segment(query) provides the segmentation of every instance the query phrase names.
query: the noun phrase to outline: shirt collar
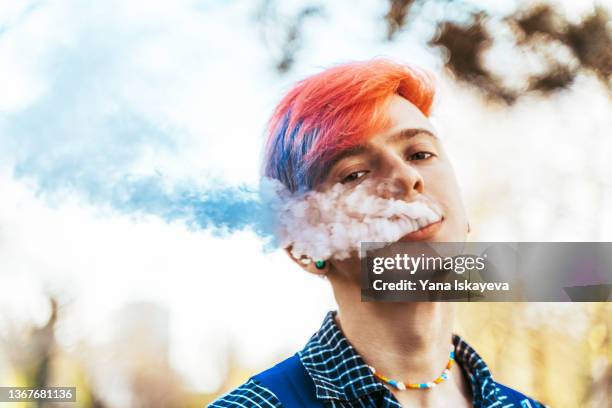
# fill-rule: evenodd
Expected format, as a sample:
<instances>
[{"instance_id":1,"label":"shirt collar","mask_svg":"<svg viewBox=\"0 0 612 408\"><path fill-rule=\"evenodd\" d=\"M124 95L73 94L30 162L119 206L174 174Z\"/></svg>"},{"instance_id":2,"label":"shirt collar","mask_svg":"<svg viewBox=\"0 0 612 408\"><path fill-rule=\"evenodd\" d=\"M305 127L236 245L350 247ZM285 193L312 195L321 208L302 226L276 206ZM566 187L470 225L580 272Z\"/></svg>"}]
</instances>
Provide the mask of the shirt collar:
<instances>
[{"instance_id":1,"label":"shirt collar","mask_svg":"<svg viewBox=\"0 0 612 408\"><path fill-rule=\"evenodd\" d=\"M304 348L299 352L300 358L307 372L313 380L318 398L323 399L336 399L348 401L356 400L368 394L387 391L386 387L374 377L370 370L336 324L335 319L335 312L330 311L326 316L320 329L311 338ZM495 401L497 391L489 369L481 357L459 335L453 335L453 342L455 346L455 356L457 363L463 367L471 383L474 401Z\"/></svg>"},{"instance_id":2,"label":"shirt collar","mask_svg":"<svg viewBox=\"0 0 612 408\"><path fill-rule=\"evenodd\" d=\"M300 358L306 370L314 382L318 399L326 399L355 400L365 395L378 391L384 391L385 387L372 374L370 370L336 324L334 316L336 312L328 312L319 331L314 334L303 350L299 352Z\"/></svg>"},{"instance_id":3,"label":"shirt collar","mask_svg":"<svg viewBox=\"0 0 612 408\"><path fill-rule=\"evenodd\" d=\"M499 396L499 390L496 386L492 375L487 365L482 358L467 342L457 335L453 335L453 342L455 346L455 356L457 363L461 365L468 376L472 389L473 398L475 402L481 402L486 406L497 401Z\"/></svg>"}]
</instances>

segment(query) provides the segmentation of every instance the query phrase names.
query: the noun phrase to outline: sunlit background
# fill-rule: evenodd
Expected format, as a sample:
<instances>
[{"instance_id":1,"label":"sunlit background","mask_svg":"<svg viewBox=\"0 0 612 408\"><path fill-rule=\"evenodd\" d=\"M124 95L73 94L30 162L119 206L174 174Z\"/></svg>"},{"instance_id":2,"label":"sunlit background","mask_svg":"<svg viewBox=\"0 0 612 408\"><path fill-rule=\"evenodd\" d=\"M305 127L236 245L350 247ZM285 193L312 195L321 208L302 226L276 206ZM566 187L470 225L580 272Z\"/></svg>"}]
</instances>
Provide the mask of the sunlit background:
<instances>
[{"instance_id":1,"label":"sunlit background","mask_svg":"<svg viewBox=\"0 0 612 408\"><path fill-rule=\"evenodd\" d=\"M301 272L279 251L271 250L250 225L248 190L257 186L263 130L273 106L294 81L338 62L384 56L426 67L436 74L439 88L433 120L453 160L469 211L473 241L612 241L612 43L611 2L563 1L533 9L532 2L498 1L274 1L20 1L0 0L0 386L70 385L78 387L76 407L201 407L255 373L302 347L334 304L327 282ZM606 407L612 405L612 308L609 303L573 304L490 304L460 304L457 330L481 353L498 379L555 407Z\"/></svg>"}]
</instances>

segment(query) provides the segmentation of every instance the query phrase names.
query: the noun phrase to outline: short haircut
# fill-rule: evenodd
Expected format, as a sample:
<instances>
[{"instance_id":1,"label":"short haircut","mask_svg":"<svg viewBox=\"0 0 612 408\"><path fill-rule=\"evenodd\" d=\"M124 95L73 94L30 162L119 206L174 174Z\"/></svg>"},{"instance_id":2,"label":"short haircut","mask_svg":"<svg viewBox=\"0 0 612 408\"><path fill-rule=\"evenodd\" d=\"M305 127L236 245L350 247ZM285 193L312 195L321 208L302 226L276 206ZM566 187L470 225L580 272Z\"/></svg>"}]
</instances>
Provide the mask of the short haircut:
<instances>
[{"instance_id":1,"label":"short haircut","mask_svg":"<svg viewBox=\"0 0 612 408\"><path fill-rule=\"evenodd\" d=\"M391 123L385 112L393 95L400 95L415 105L425 116L429 116L434 96L433 78L430 74L415 67L383 59L374 59L369 61L352 62L332 67L297 83L278 104L269 122L263 161L263 175L281 181L291 192L311 190L322 178L337 155L364 142L366 138L389 127Z\"/></svg>"}]
</instances>

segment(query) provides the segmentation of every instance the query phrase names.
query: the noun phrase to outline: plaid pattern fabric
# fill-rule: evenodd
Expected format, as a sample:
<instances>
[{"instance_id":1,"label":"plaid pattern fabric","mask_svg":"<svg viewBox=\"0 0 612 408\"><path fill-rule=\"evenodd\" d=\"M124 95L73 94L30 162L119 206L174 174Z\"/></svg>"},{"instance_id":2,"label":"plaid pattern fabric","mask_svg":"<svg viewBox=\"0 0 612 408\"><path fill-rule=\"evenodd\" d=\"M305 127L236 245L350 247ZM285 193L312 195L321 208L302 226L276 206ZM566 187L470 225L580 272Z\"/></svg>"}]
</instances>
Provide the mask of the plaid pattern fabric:
<instances>
[{"instance_id":1,"label":"plaid pattern fabric","mask_svg":"<svg viewBox=\"0 0 612 408\"><path fill-rule=\"evenodd\" d=\"M335 312L329 312L318 332L313 335L303 350L298 353L307 372L314 381L317 397L325 402L326 406L337 408L369 407L392 408L402 408L390 391L375 377L342 333L334 320ZM510 400L504 389L496 384L487 366L480 356L459 336L453 335L456 362L462 366L467 374L472 388L473 404L474 408L539 408L544 406L525 397L518 405ZM256 381L252 379L241 386L212 403L208 408L237 407L284 407L275 395Z\"/></svg>"}]
</instances>

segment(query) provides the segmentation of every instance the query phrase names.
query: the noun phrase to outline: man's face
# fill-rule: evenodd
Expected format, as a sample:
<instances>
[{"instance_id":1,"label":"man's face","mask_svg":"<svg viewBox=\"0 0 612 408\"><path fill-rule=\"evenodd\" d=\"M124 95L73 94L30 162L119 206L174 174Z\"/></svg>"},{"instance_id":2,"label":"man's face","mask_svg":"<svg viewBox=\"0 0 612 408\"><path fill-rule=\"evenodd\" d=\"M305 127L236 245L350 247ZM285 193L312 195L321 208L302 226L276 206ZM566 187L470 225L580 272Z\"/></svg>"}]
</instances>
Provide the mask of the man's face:
<instances>
[{"instance_id":1,"label":"man's face","mask_svg":"<svg viewBox=\"0 0 612 408\"><path fill-rule=\"evenodd\" d=\"M407 241L425 240L432 242L457 242L466 240L467 230L467 218L454 171L441 143L428 119L412 104L412 103L397 95L392 98L387 112L392 124L390 128L369 138L366 143L339 156L322 182L316 189L323 192L339 182L350 189L365 181L389 186L384 198L393 198L397 200L413 201L421 195L437 204L442 216L441 221L431 224L405 236L400 240Z\"/></svg>"},{"instance_id":2,"label":"man's face","mask_svg":"<svg viewBox=\"0 0 612 408\"><path fill-rule=\"evenodd\" d=\"M391 123L389 129L373 135L363 144L340 153L332 163L323 179L314 187L326 200L327 194L336 191L349 194L359 186L374 195L387 200L427 203L437 216L430 217L431 221L420 221L416 230L400 237L398 241L463 242L467 236L467 219L454 171L438 137L428 119L410 102L399 96L394 96L386 110ZM339 258L333 256L326 260L337 273L329 274L330 281L347 280L357 283L360 260L357 252L358 242L348 242L354 249L351 256ZM300 264L305 270L315 273L325 273L316 269L312 263ZM292 258L299 263L292 249L287 248ZM328 218L335 219L333 209ZM330 211L328 201L324 211ZM363 194L364 190L360 188L356 193ZM342 185L338 191L338 182Z\"/></svg>"}]
</instances>

